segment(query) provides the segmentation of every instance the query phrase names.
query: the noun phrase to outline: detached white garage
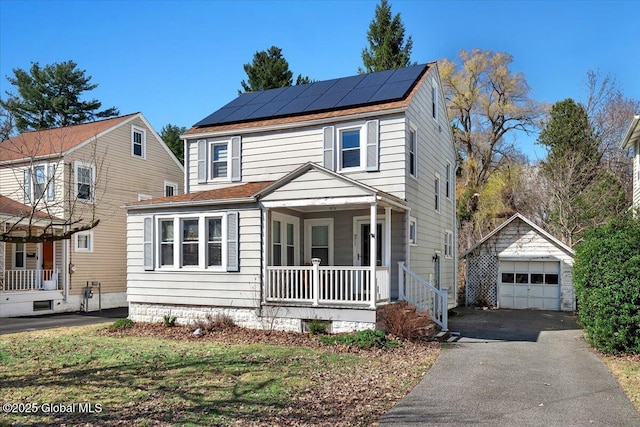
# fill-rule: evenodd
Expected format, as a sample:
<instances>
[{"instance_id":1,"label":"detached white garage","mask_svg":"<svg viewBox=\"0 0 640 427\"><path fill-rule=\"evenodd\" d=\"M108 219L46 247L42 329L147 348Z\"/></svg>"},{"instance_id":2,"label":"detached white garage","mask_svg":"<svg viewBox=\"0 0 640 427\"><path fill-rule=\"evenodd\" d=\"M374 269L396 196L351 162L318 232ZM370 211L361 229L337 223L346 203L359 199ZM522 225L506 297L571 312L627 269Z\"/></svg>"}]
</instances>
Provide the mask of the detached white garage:
<instances>
[{"instance_id":1,"label":"detached white garage","mask_svg":"<svg viewBox=\"0 0 640 427\"><path fill-rule=\"evenodd\" d=\"M467 264L466 297L466 305L475 305L514 309L529 309L575 311L575 299L572 280L573 252L569 247L520 214L516 214L490 233L462 255Z\"/></svg>"}]
</instances>

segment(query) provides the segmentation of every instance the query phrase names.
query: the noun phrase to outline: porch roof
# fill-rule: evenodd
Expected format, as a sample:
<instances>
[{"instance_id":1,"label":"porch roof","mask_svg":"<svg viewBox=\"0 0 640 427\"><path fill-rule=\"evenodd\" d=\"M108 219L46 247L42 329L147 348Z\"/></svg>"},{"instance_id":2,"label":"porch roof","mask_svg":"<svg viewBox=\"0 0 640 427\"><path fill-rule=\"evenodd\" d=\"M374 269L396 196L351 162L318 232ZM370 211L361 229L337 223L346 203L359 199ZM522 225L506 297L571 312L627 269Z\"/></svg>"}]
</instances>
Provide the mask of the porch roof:
<instances>
[{"instance_id":1,"label":"porch roof","mask_svg":"<svg viewBox=\"0 0 640 427\"><path fill-rule=\"evenodd\" d=\"M211 204L248 203L256 201L260 191L273 183L273 181L267 181L263 182L255 182L232 186L216 189L172 196L149 199L127 204L124 207L130 210L141 209L146 209L154 207L181 206L206 205Z\"/></svg>"},{"instance_id":2,"label":"porch roof","mask_svg":"<svg viewBox=\"0 0 640 427\"><path fill-rule=\"evenodd\" d=\"M0 195L0 220L7 223L8 221L15 222L31 217L35 220L54 221L59 221L63 222L63 220L40 210L36 210L32 212L32 207L24 204L2 195Z\"/></svg>"},{"instance_id":3,"label":"porch roof","mask_svg":"<svg viewBox=\"0 0 640 427\"><path fill-rule=\"evenodd\" d=\"M365 204L380 202L405 210L406 202L400 198L338 173L332 171L312 162L308 162L262 190L259 196L263 204L268 207L307 207L338 204L342 205Z\"/></svg>"}]
</instances>

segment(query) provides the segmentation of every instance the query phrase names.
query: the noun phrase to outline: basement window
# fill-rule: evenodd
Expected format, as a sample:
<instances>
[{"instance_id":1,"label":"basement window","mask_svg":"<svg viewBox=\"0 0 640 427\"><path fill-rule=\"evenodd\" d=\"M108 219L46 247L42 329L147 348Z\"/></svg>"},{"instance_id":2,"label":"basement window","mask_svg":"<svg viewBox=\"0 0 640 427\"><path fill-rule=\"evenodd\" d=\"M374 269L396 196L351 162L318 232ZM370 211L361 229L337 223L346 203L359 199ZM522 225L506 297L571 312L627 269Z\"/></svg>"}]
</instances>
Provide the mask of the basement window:
<instances>
[{"instance_id":1,"label":"basement window","mask_svg":"<svg viewBox=\"0 0 640 427\"><path fill-rule=\"evenodd\" d=\"M34 301L33 304L33 311L41 311L52 310L53 304L53 300L44 300L40 301Z\"/></svg>"}]
</instances>

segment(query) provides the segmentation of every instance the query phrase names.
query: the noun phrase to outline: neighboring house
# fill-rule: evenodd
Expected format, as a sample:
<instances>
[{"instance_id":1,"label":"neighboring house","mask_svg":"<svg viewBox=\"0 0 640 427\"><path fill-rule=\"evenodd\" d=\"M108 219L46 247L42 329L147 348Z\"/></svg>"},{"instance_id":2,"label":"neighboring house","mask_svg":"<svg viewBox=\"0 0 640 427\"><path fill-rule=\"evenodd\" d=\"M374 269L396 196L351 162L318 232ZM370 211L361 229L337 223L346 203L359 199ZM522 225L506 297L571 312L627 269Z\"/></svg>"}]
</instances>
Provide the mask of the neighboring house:
<instances>
[{"instance_id":1,"label":"neighboring house","mask_svg":"<svg viewBox=\"0 0 640 427\"><path fill-rule=\"evenodd\" d=\"M185 135L185 195L128 204L128 297L130 318L140 321L161 321L164 315L174 315L184 324L209 314L226 313L238 323L249 327L303 330L308 319L331 320L333 332L375 327L377 307L402 297L430 310L442 324L443 306L455 306L456 284L455 151L436 63L398 69L264 91L243 94L192 127ZM441 303L446 292L448 288L448 304Z\"/></svg>"},{"instance_id":2,"label":"neighboring house","mask_svg":"<svg viewBox=\"0 0 640 427\"><path fill-rule=\"evenodd\" d=\"M47 234L60 235L69 229L62 224L77 220L95 218L100 221L97 227L77 233L70 239L44 243L0 243L0 317L51 313L60 311L97 310L100 301L103 308L126 306L126 216L125 203L147 198L181 194L183 188L184 169L140 112L119 117L78 125L41 131L25 132L0 144L0 212L3 230L13 236L25 236L29 227L42 229L53 222L54 226ZM87 282L100 282L100 296L97 286L92 288L94 297L85 301L84 294ZM31 210L36 212L30 225L29 220Z\"/></svg>"},{"instance_id":3,"label":"neighboring house","mask_svg":"<svg viewBox=\"0 0 640 427\"><path fill-rule=\"evenodd\" d=\"M534 309L572 311L576 308L572 277L574 253L572 249L523 216L517 213L495 229L462 255L466 260L467 275L466 282L466 304L511 309Z\"/></svg>"},{"instance_id":4,"label":"neighboring house","mask_svg":"<svg viewBox=\"0 0 640 427\"><path fill-rule=\"evenodd\" d=\"M621 143L621 147L624 149L632 149L633 157L633 205L638 209L640 209L640 115L635 115Z\"/></svg>"}]
</instances>

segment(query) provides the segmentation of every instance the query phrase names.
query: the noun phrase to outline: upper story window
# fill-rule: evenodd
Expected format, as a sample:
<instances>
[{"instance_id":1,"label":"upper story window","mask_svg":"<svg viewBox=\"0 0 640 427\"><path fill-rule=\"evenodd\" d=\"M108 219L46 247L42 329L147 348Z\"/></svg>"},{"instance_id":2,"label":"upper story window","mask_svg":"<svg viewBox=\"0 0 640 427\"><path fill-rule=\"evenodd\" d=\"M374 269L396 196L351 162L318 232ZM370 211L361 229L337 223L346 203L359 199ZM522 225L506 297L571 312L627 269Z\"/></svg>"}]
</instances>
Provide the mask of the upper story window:
<instances>
[{"instance_id":1,"label":"upper story window","mask_svg":"<svg viewBox=\"0 0 640 427\"><path fill-rule=\"evenodd\" d=\"M197 183L205 183L213 180L220 181L229 181L234 182L241 181L241 136L235 136L225 140L209 140L203 139L197 141L195 146L191 145L197 149Z\"/></svg>"},{"instance_id":2,"label":"upper story window","mask_svg":"<svg viewBox=\"0 0 640 427\"><path fill-rule=\"evenodd\" d=\"M355 168L359 168L361 164L360 133L360 129L353 129L351 130L344 130L339 132L340 144L340 165L341 169Z\"/></svg>"},{"instance_id":3,"label":"upper story window","mask_svg":"<svg viewBox=\"0 0 640 427\"><path fill-rule=\"evenodd\" d=\"M28 204L36 204L42 200L51 201L55 200L55 165L51 164L42 164L23 170L23 203Z\"/></svg>"},{"instance_id":4,"label":"upper story window","mask_svg":"<svg viewBox=\"0 0 640 427\"><path fill-rule=\"evenodd\" d=\"M93 165L87 163L77 162L75 164L75 173L76 195L77 199L87 202L94 202L94 197L95 169Z\"/></svg>"},{"instance_id":5,"label":"upper story window","mask_svg":"<svg viewBox=\"0 0 640 427\"><path fill-rule=\"evenodd\" d=\"M168 181L164 181L164 195L165 197L174 196L178 194L178 184L173 182Z\"/></svg>"},{"instance_id":6,"label":"upper story window","mask_svg":"<svg viewBox=\"0 0 640 427\"><path fill-rule=\"evenodd\" d=\"M146 158L146 131L142 129L132 126L131 139L132 137L132 149L131 147L132 156L142 158Z\"/></svg>"},{"instance_id":7,"label":"upper story window","mask_svg":"<svg viewBox=\"0 0 640 427\"><path fill-rule=\"evenodd\" d=\"M373 172L379 170L379 120L372 120L364 122L349 123L335 126L328 126L322 129L323 137L323 167L333 171L364 171Z\"/></svg>"},{"instance_id":8,"label":"upper story window","mask_svg":"<svg viewBox=\"0 0 640 427\"><path fill-rule=\"evenodd\" d=\"M211 145L211 179L224 178L228 178L228 147L227 143L216 143Z\"/></svg>"},{"instance_id":9,"label":"upper story window","mask_svg":"<svg viewBox=\"0 0 640 427\"><path fill-rule=\"evenodd\" d=\"M417 134L415 130L411 129L409 132L409 172L412 177L417 177L417 138Z\"/></svg>"}]
</instances>

